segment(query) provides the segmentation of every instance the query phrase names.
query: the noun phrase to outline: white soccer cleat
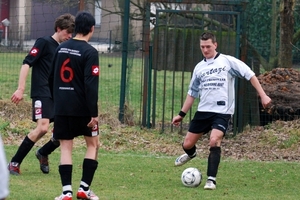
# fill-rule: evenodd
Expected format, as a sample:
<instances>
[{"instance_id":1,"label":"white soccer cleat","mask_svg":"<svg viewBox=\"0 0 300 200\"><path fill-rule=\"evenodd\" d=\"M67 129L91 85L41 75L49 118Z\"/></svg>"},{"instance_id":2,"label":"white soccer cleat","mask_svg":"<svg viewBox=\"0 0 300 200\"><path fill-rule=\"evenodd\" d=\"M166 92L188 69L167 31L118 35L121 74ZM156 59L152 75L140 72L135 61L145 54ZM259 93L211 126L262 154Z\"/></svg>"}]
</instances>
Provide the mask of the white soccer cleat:
<instances>
[{"instance_id":1,"label":"white soccer cleat","mask_svg":"<svg viewBox=\"0 0 300 200\"><path fill-rule=\"evenodd\" d=\"M79 188L77 194L77 199L88 200L99 200L99 197L95 195L95 193L90 190L86 191L85 191L81 188Z\"/></svg>"},{"instance_id":2,"label":"white soccer cleat","mask_svg":"<svg viewBox=\"0 0 300 200\"><path fill-rule=\"evenodd\" d=\"M204 187L205 190L215 190L216 188L216 186L213 181L209 180L208 179Z\"/></svg>"},{"instance_id":3,"label":"white soccer cleat","mask_svg":"<svg viewBox=\"0 0 300 200\"><path fill-rule=\"evenodd\" d=\"M57 197L53 200L72 200L72 194L70 193L66 193L68 194L62 194L58 197Z\"/></svg>"},{"instance_id":4,"label":"white soccer cleat","mask_svg":"<svg viewBox=\"0 0 300 200\"><path fill-rule=\"evenodd\" d=\"M196 152L193 156L194 157L190 157L186 154L184 154L178 157L175 161L175 166L179 166L183 165L192 159L196 156Z\"/></svg>"}]
</instances>

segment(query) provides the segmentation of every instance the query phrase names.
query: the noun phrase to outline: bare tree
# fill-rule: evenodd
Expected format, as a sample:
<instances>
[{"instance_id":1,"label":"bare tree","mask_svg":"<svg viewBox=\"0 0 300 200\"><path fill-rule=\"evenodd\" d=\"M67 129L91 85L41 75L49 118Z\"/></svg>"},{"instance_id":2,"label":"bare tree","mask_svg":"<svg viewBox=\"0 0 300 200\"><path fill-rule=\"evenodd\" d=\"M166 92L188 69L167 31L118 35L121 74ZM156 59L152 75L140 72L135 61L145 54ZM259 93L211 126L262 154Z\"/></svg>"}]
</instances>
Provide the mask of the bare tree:
<instances>
[{"instance_id":1,"label":"bare tree","mask_svg":"<svg viewBox=\"0 0 300 200\"><path fill-rule=\"evenodd\" d=\"M279 56L279 64L278 62L279 67L285 67L287 68L292 67L292 46L294 31L294 13L293 13L295 5L295 0L281 0L280 5L280 35Z\"/></svg>"}]
</instances>

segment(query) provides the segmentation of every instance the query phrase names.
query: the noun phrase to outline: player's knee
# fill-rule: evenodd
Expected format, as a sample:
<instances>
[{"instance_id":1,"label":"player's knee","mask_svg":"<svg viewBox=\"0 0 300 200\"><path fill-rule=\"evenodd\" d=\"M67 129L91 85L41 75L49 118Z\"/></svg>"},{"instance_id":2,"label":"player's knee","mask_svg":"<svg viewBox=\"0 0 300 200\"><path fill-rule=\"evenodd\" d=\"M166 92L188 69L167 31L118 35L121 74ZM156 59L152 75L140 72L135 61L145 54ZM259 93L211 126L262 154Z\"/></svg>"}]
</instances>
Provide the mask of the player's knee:
<instances>
[{"instance_id":1,"label":"player's knee","mask_svg":"<svg viewBox=\"0 0 300 200\"><path fill-rule=\"evenodd\" d=\"M220 146L221 142L221 139L217 137L211 137L209 142L209 146L212 147L216 147Z\"/></svg>"},{"instance_id":2,"label":"player's knee","mask_svg":"<svg viewBox=\"0 0 300 200\"><path fill-rule=\"evenodd\" d=\"M40 131L39 131L42 136L46 134L48 131L48 127L41 127Z\"/></svg>"},{"instance_id":3,"label":"player's knee","mask_svg":"<svg viewBox=\"0 0 300 200\"><path fill-rule=\"evenodd\" d=\"M183 144L182 142L182 145L183 149L190 149L194 147L196 145L194 143L189 140L185 140Z\"/></svg>"}]
</instances>

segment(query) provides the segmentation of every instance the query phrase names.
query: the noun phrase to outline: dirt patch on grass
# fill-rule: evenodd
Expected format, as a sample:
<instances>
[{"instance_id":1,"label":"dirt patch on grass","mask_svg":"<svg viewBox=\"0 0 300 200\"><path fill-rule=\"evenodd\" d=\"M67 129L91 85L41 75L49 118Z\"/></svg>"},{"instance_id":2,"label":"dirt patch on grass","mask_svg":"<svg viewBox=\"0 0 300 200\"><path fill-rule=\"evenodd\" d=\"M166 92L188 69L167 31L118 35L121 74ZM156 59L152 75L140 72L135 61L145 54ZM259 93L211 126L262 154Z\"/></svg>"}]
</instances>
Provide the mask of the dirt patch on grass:
<instances>
[{"instance_id":1,"label":"dirt patch on grass","mask_svg":"<svg viewBox=\"0 0 300 200\"><path fill-rule=\"evenodd\" d=\"M224 139L222 145L222 157L225 158L265 161L283 160L288 161L300 161L300 120L294 120L292 121L276 121L264 127L247 128L244 132L239 134L234 137L232 133L228 133ZM121 152L131 151L146 152L150 154L177 156L183 153L181 146L184 136L176 132L170 133L165 133L161 134L158 130L152 129L146 129L135 126L127 126L123 125L114 117L108 113L101 113L99 116L100 138L101 148L108 151ZM17 106L7 101L0 101L1 118L0 119L1 125L0 129L3 140L6 145L19 145L22 141L29 130L33 129L36 125L31 120L31 103L23 102ZM210 141L207 134L197 143L197 150L199 158L207 158L209 151L208 141ZM47 142L52 134L48 134L35 145L40 146ZM75 145L85 145L82 137L75 140Z\"/></svg>"}]
</instances>

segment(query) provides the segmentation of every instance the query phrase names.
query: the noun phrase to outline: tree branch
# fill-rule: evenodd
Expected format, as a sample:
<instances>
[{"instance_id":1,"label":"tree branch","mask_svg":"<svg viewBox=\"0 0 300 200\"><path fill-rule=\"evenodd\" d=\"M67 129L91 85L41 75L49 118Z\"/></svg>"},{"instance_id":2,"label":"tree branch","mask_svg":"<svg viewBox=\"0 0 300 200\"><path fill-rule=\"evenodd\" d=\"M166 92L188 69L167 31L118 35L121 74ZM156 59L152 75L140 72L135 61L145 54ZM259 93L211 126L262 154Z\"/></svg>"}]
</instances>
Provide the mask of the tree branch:
<instances>
[{"instance_id":1,"label":"tree branch","mask_svg":"<svg viewBox=\"0 0 300 200\"><path fill-rule=\"evenodd\" d=\"M299 29L295 32L297 33L294 33L292 41L293 44L296 44L300 39L300 29Z\"/></svg>"},{"instance_id":2,"label":"tree branch","mask_svg":"<svg viewBox=\"0 0 300 200\"><path fill-rule=\"evenodd\" d=\"M252 52L255 58L256 57L258 59L263 68L267 71L271 70L268 68L270 68L269 63L265 60L267 59L264 59L252 44L248 41L247 40L247 45Z\"/></svg>"}]
</instances>

